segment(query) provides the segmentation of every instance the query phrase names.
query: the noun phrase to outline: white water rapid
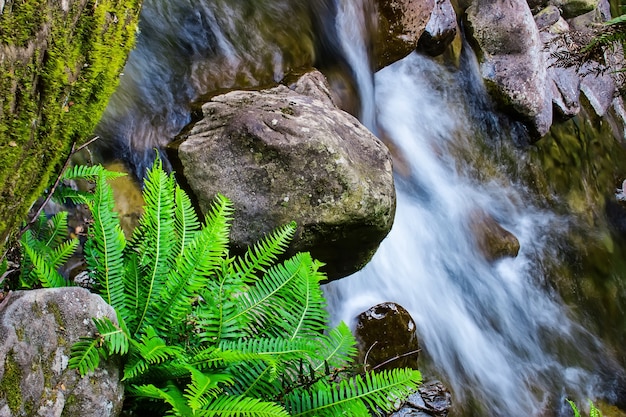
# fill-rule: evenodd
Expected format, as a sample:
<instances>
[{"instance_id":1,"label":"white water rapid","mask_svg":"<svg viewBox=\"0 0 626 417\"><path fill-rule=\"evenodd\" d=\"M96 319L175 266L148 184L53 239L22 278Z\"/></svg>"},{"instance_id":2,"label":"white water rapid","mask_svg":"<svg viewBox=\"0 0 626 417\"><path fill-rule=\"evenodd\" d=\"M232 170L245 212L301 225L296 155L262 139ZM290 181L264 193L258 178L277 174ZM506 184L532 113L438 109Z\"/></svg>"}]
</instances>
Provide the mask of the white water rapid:
<instances>
[{"instance_id":1,"label":"white water rapid","mask_svg":"<svg viewBox=\"0 0 626 417\"><path fill-rule=\"evenodd\" d=\"M397 209L394 226L371 262L361 272L324 286L333 316L349 323L361 312L381 302L397 302L409 310L417 325L417 331L433 372L439 375L452 390L455 404L462 415L522 417L545 415L546 410L558 408L564 396L595 398L601 381L594 373L594 359L602 350L598 341L569 318L568 311L546 287L540 259L551 256L548 236L559 233L563 221L551 213L536 209L513 185L500 182L479 183L466 175L462 163L453 156L452 150L470 146L477 126L469 108L481 93L481 86L472 79L472 59L465 59L462 71L452 71L426 57L415 54L377 73L375 79L375 105L379 128L397 149ZM479 251L470 226L470 217L480 211L489 213L520 240L519 256L489 263Z\"/></svg>"}]
</instances>

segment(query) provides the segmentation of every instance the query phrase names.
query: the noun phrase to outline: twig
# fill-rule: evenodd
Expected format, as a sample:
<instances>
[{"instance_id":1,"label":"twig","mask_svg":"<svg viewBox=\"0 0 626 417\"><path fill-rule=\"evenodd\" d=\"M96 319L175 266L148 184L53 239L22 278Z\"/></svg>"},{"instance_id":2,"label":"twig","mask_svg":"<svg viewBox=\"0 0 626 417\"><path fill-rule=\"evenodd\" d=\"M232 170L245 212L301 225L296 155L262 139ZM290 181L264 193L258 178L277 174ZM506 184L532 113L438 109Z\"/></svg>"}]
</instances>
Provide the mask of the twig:
<instances>
[{"instance_id":1,"label":"twig","mask_svg":"<svg viewBox=\"0 0 626 417\"><path fill-rule=\"evenodd\" d=\"M368 357L370 353L373 348L378 342L379 341L375 341L368 349L364 357L363 364L365 372L368 372L368 365L367 363Z\"/></svg>"},{"instance_id":2,"label":"twig","mask_svg":"<svg viewBox=\"0 0 626 417\"><path fill-rule=\"evenodd\" d=\"M422 349L417 349L412 351L411 351L391 358L379 364L372 368L372 371L376 370L381 367L391 362L402 358L408 356L419 353Z\"/></svg>"},{"instance_id":3,"label":"twig","mask_svg":"<svg viewBox=\"0 0 626 417\"><path fill-rule=\"evenodd\" d=\"M54 183L50 189L45 199L38 209L35 213L33 217L19 232L17 237L18 239L36 222L44 208L47 205L55 191L58 187L61 181L63 174L69 166L71 159L74 155L84 149L92 143L101 137L96 135L88 141L82 145L76 148L76 142L73 143L70 152L63 165Z\"/></svg>"}]
</instances>

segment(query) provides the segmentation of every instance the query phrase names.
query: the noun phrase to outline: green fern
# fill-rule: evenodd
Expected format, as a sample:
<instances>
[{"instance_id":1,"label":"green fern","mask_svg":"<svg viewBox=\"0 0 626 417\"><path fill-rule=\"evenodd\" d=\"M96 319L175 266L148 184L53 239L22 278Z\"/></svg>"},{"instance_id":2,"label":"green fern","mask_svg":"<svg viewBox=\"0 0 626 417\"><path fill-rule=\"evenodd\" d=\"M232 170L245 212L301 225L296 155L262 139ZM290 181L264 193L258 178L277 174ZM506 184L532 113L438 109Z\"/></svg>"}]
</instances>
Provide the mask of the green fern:
<instances>
[{"instance_id":1,"label":"green fern","mask_svg":"<svg viewBox=\"0 0 626 417\"><path fill-rule=\"evenodd\" d=\"M74 253L79 243L78 238L69 238L67 212L62 211L48 219L46 215L42 213L32 228L25 231L21 238L21 243L23 250L22 265L19 283L20 288L30 288L38 284L45 288L60 287L69 285L69 283L58 271L61 266L65 264Z\"/></svg>"},{"instance_id":2,"label":"green fern","mask_svg":"<svg viewBox=\"0 0 626 417\"><path fill-rule=\"evenodd\" d=\"M228 239L233 212L232 202L219 194L201 223L189 198L157 160L147 176L144 185L144 213L130 240L126 240L113 207L113 194L107 181L112 177L101 169L76 169L68 175L87 176L95 180L93 195L85 200L93 215L85 250L89 276L96 282L95 289L117 311L117 323L105 318L94 320L96 334L90 338L83 338L72 347L70 366L84 375L97 367L102 357L115 355L123 357L128 400L137 408L162 404L156 415L205 416L365 415L378 410L389 410L396 401L407 396L419 384L419 371L406 370L359 376L351 373L356 341L345 324L329 330L325 299L319 285L326 277L321 271L322 264L306 253L299 253L279 263L296 231L295 222L278 228L240 256L230 257L228 250ZM40 276L56 277L31 250L33 270ZM66 249L60 249L51 257L60 261L65 258ZM27 236L27 244L39 247L37 236ZM45 235L61 248L64 239Z\"/></svg>"},{"instance_id":3,"label":"green fern","mask_svg":"<svg viewBox=\"0 0 626 417\"><path fill-rule=\"evenodd\" d=\"M589 413L589 417L602 417L602 414L598 408L594 405L592 401L589 401L589 406L590 408ZM574 417L581 417L580 411L578 409L575 403L567 398L567 401L572 409L574 413Z\"/></svg>"}]
</instances>

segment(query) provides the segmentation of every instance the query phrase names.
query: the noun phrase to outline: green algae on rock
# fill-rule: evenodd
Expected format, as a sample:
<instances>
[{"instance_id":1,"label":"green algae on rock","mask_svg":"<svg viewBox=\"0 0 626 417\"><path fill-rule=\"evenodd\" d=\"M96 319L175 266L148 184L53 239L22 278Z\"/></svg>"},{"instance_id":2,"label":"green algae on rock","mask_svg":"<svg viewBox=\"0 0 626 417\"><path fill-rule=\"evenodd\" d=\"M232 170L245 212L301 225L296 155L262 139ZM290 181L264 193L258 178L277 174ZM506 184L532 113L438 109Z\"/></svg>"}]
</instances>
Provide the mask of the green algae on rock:
<instances>
[{"instance_id":1,"label":"green algae on rock","mask_svg":"<svg viewBox=\"0 0 626 417\"><path fill-rule=\"evenodd\" d=\"M4 245L17 223L23 219L32 204L50 182L59 163L69 153L72 143L86 141L93 130L118 82L119 76L133 43L140 6L140 0L72 0L65 2L46 0L6 0L0 6L0 247Z\"/></svg>"}]
</instances>

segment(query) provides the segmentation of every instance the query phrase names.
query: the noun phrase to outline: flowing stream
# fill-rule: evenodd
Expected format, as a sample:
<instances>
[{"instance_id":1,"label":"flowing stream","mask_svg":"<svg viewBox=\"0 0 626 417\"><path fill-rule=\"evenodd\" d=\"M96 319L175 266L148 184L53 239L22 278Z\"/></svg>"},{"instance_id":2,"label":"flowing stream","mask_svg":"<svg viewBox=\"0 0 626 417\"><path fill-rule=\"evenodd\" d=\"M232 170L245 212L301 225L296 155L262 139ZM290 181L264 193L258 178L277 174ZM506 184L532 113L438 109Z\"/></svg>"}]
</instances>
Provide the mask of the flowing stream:
<instances>
[{"instance_id":1,"label":"flowing stream","mask_svg":"<svg viewBox=\"0 0 626 417\"><path fill-rule=\"evenodd\" d=\"M232 1L146 0L142 14L141 31L118 90L111 101L99 129L116 156L128 161L139 175L153 156L152 147L166 145L191 118L191 102L203 95L229 88L256 87L281 80L286 68L297 66L297 57L316 53L308 47L316 42L326 44L325 52L342 51L358 87L362 122L394 145L396 173L397 209L394 226L369 265L350 277L325 285L333 320L350 322L357 314L380 302L393 301L407 308L415 320L423 351L423 366L428 374L442 379L452 390L456 415L518 417L553 415L545 411L565 410L563 398L584 399L602 397L611 399L611 377L598 371L613 367L601 343L576 320L549 285L542 260L559 257L555 238L567 231L568 219L533 204L523 185L506 177L496 158L489 175L482 173L462 156L480 153L480 142L496 153L499 144L516 140L516 126L495 114L476 74L476 61L465 47L459 70L415 53L372 75L366 39L366 1L254 1ZM488 262L478 249L470 220L479 212L492 217L521 241L518 257ZM310 6L319 21L304 19ZM290 42L297 37L306 38L299 44ZM326 37L313 33L321 27ZM320 10L337 16L319 16Z\"/></svg>"},{"instance_id":2,"label":"flowing stream","mask_svg":"<svg viewBox=\"0 0 626 417\"><path fill-rule=\"evenodd\" d=\"M471 68L453 72L425 57L414 54L376 74L375 85L379 127L393 142L402 156L405 173L396 175L398 205L393 228L370 263L360 272L325 286L334 316L349 323L361 312L378 303L392 301L404 306L415 320L422 345L435 373L439 374L451 388L456 402L465 412L483 416L538 416L564 395L581 398L594 398L602 393L602 381L594 371L602 357L602 348L599 342L583 328L571 320L567 310L546 287L540 264L540 258L554 256L548 237L562 233L567 223L554 214L535 208L516 188L515 184L477 183L450 153L453 146L468 146L485 119L476 119L468 107L477 101L462 87L473 81ZM479 211L489 213L520 240L519 256L490 263L480 253L470 226L472 215ZM479 85L474 87L471 95L481 94ZM469 403L480 404L474 409L466 409Z\"/></svg>"}]
</instances>

